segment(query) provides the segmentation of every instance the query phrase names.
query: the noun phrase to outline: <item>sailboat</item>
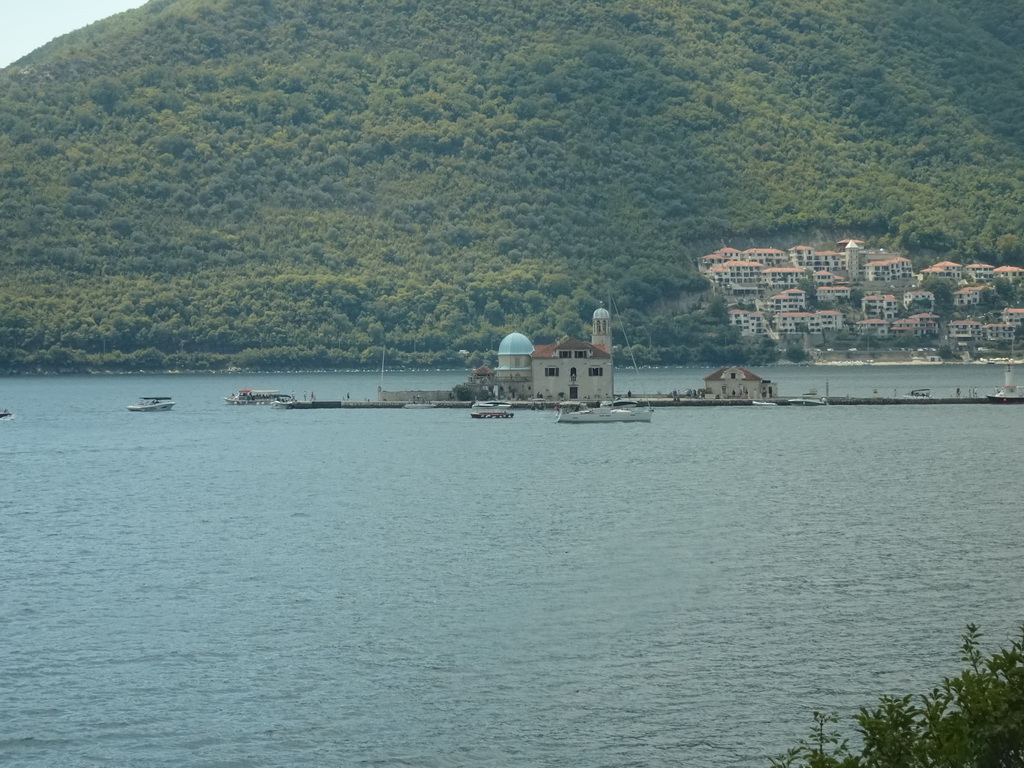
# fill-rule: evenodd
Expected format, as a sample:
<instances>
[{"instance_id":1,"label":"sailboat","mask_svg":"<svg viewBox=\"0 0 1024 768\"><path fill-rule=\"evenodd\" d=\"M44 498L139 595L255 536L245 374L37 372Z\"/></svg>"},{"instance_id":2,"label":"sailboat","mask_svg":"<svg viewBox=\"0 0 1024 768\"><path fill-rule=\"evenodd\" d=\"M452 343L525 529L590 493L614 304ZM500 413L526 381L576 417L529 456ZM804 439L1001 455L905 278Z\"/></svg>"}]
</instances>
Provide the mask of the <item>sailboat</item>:
<instances>
[{"instance_id":1,"label":"sailboat","mask_svg":"<svg viewBox=\"0 0 1024 768\"><path fill-rule=\"evenodd\" d=\"M557 410L556 423L622 423L635 422L648 423L652 420L653 410L651 404L643 405L633 399L612 399L594 407L579 403L561 404ZM593 320L610 322L610 316L606 310L597 310ZM638 367L623 328L623 335L635 370L639 373ZM614 361L612 361L611 372L611 391L614 392ZM609 348L611 337L609 332ZM608 353L612 352L610 347Z\"/></svg>"}]
</instances>

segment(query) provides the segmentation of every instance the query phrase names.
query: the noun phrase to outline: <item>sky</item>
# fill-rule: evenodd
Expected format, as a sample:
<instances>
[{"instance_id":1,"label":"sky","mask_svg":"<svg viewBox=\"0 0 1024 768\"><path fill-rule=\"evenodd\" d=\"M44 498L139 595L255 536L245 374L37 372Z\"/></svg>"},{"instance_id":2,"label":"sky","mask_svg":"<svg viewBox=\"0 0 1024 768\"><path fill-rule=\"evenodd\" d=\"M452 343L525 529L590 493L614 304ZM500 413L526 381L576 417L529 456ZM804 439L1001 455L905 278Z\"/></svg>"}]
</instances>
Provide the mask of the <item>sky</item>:
<instances>
[{"instance_id":1,"label":"sky","mask_svg":"<svg viewBox=\"0 0 1024 768\"><path fill-rule=\"evenodd\" d=\"M7 0L3 5L2 21L0 25L0 68L5 67L55 38L117 13L144 5L147 0Z\"/></svg>"}]
</instances>

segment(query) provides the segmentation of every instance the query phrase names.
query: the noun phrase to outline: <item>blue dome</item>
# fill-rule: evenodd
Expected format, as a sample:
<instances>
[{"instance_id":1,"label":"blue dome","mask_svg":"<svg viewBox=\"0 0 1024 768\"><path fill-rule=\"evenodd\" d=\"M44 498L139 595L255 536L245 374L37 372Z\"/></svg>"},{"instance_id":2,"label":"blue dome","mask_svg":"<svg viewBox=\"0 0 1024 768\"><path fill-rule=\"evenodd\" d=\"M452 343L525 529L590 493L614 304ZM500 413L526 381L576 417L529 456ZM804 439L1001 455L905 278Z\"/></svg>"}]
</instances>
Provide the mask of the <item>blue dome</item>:
<instances>
[{"instance_id":1,"label":"blue dome","mask_svg":"<svg viewBox=\"0 0 1024 768\"><path fill-rule=\"evenodd\" d=\"M518 332L513 332L504 337L499 346L498 355L532 355L534 348L528 337Z\"/></svg>"}]
</instances>

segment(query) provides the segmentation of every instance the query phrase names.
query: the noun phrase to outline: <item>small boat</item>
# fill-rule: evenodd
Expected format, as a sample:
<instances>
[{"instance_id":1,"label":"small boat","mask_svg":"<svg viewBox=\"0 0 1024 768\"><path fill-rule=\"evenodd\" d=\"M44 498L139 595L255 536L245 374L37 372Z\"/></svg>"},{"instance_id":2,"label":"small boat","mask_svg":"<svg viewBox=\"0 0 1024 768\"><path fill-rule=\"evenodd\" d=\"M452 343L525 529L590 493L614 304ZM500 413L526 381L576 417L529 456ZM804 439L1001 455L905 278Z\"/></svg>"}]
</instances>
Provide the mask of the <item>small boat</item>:
<instances>
[{"instance_id":1,"label":"small boat","mask_svg":"<svg viewBox=\"0 0 1024 768\"><path fill-rule=\"evenodd\" d=\"M4 420L13 418L13 413L7 409L2 410L4 411L0 411L0 420Z\"/></svg>"},{"instance_id":2,"label":"small boat","mask_svg":"<svg viewBox=\"0 0 1024 768\"><path fill-rule=\"evenodd\" d=\"M1011 363L1007 362L1004 374L1004 383L1002 387L997 390L995 394L986 395L987 402L991 404L1020 404L1024 405L1024 389L1018 386L1013 383L1013 372Z\"/></svg>"},{"instance_id":3,"label":"small boat","mask_svg":"<svg viewBox=\"0 0 1024 768\"><path fill-rule=\"evenodd\" d=\"M165 397L145 396L139 398L138 402L128 405L127 410L135 412L164 411L169 411L175 404L171 397Z\"/></svg>"},{"instance_id":4,"label":"small boat","mask_svg":"<svg viewBox=\"0 0 1024 768\"><path fill-rule=\"evenodd\" d=\"M627 423L631 422L648 423L652 420L653 409L650 405L642 406L634 400L616 400L603 402L598 407L592 407L584 403L568 403L560 404L556 418L556 423Z\"/></svg>"},{"instance_id":5,"label":"small boat","mask_svg":"<svg viewBox=\"0 0 1024 768\"><path fill-rule=\"evenodd\" d=\"M931 397L930 389L914 389L904 395L904 399L930 399Z\"/></svg>"},{"instance_id":6,"label":"small boat","mask_svg":"<svg viewBox=\"0 0 1024 768\"><path fill-rule=\"evenodd\" d=\"M412 401L407 403L403 405L403 409L421 409L436 408L435 403L431 402Z\"/></svg>"},{"instance_id":7,"label":"small boat","mask_svg":"<svg viewBox=\"0 0 1024 768\"><path fill-rule=\"evenodd\" d=\"M777 406L778 403L770 401L762 401L754 400L750 402L754 406Z\"/></svg>"},{"instance_id":8,"label":"small boat","mask_svg":"<svg viewBox=\"0 0 1024 768\"><path fill-rule=\"evenodd\" d=\"M281 394L271 402L271 407L279 409L291 409L296 402L294 397L290 395Z\"/></svg>"},{"instance_id":9,"label":"small boat","mask_svg":"<svg viewBox=\"0 0 1024 768\"><path fill-rule=\"evenodd\" d=\"M226 402L231 405L272 405L287 395L282 396L279 390L263 390L243 389L224 398Z\"/></svg>"},{"instance_id":10,"label":"small boat","mask_svg":"<svg viewBox=\"0 0 1024 768\"><path fill-rule=\"evenodd\" d=\"M821 406L828 405L828 400L824 397L819 397L815 391L803 394L801 397L787 399L790 405L807 406Z\"/></svg>"},{"instance_id":11,"label":"small boat","mask_svg":"<svg viewBox=\"0 0 1024 768\"><path fill-rule=\"evenodd\" d=\"M511 418L515 416L512 410L512 403L505 401L478 401L473 403L471 413L471 418L478 419L496 419Z\"/></svg>"}]
</instances>

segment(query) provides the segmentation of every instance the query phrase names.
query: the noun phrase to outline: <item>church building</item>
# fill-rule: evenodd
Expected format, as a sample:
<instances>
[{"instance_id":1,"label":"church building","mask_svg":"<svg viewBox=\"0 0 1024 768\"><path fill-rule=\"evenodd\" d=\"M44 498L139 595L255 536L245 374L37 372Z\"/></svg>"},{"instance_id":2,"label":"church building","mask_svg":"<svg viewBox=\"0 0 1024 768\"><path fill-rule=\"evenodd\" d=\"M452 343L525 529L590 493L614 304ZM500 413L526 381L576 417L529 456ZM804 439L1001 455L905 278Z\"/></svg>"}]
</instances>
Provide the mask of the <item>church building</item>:
<instances>
[{"instance_id":1,"label":"church building","mask_svg":"<svg viewBox=\"0 0 1024 768\"><path fill-rule=\"evenodd\" d=\"M587 342L567 336L551 344L535 347L526 336L518 332L510 333L501 341L498 351L498 364L494 371L494 396L501 399L516 400L532 399L601 401L612 399L614 390L610 314L606 308L599 308L593 313L591 342Z\"/></svg>"}]
</instances>

